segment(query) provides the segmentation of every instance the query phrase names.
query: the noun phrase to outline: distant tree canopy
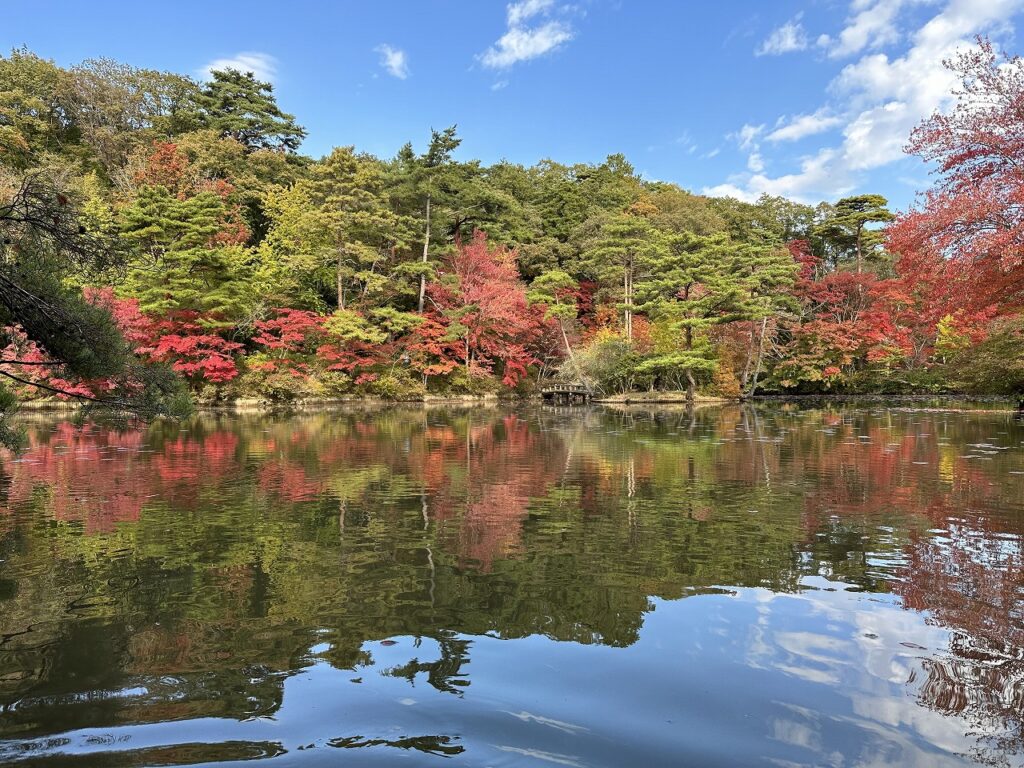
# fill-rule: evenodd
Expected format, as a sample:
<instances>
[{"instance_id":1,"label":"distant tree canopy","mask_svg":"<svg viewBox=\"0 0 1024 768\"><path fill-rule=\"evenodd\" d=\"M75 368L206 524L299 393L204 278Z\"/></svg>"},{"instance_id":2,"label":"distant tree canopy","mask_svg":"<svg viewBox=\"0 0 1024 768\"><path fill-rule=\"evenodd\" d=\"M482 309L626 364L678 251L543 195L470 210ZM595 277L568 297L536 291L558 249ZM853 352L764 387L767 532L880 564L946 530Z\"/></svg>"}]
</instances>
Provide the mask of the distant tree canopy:
<instances>
[{"instance_id":1,"label":"distant tree canopy","mask_svg":"<svg viewBox=\"0 0 1024 768\"><path fill-rule=\"evenodd\" d=\"M23 48L0 59L0 304L6 342L0 372L10 385L4 403L41 394L111 402L156 413L180 407L178 386L207 401L243 396L282 399L358 394L415 399L429 392L476 393L529 389L539 378L558 375L583 381L596 392L674 388L733 395L758 391L1013 390L1013 375L960 376L961 365L1015 371L1012 339L1024 296L1018 211L1024 210L1017 105L1024 95L1020 61L999 59L986 41L950 65L964 81L956 110L927 120L911 137L911 148L940 167L939 181L917 208L896 216L879 194L863 194L813 206L767 195L753 202L703 197L669 183L644 181L620 153L593 164L486 164L466 158L456 126L430 131L419 150L410 142L384 160L344 146L317 160L299 154L305 130L279 106L273 87L250 72L214 71L207 82L97 58L65 70Z\"/></svg>"}]
</instances>

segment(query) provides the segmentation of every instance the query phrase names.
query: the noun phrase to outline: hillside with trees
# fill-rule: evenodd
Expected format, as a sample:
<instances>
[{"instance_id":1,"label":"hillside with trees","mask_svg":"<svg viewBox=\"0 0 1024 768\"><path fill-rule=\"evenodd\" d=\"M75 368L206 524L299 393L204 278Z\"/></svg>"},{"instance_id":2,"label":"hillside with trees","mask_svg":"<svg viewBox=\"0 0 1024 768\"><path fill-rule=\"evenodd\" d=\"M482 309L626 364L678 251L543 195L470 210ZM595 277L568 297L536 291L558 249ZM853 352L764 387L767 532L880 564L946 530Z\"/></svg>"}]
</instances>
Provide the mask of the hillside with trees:
<instances>
[{"instance_id":1,"label":"hillside with trees","mask_svg":"<svg viewBox=\"0 0 1024 768\"><path fill-rule=\"evenodd\" d=\"M486 164L462 156L456 127L426 131L386 159L343 145L319 160L301 154L304 127L251 72L214 71L208 83L99 58L65 69L23 48L0 60L0 373L6 380L0 404L8 412L19 398L60 397L97 401L141 413L178 412L191 400L214 403L248 396L272 401L349 396L419 399L429 394L529 394L548 376L579 380L603 394L666 389L735 397L757 393L954 392L1009 394L1024 392L1024 67L1019 59L1001 59L985 41L950 64L963 83L954 111L928 119L909 138L908 149L936 167L935 183L908 212L892 212L881 195L865 194L811 206L767 195L753 203L699 196L672 184L642 179L622 154L596 164Z\"/></svg>"}]
</instances>

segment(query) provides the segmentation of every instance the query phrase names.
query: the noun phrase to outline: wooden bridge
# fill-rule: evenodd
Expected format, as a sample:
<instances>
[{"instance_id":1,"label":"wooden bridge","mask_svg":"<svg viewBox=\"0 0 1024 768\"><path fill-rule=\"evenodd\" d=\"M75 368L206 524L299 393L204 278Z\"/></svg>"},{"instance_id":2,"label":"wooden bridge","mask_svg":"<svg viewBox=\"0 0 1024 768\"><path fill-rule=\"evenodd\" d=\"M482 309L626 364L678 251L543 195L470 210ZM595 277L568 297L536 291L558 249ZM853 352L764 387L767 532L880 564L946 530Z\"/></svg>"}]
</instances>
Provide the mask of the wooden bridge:
<instances>
[{"instance_id":1,"label":"wooden bridge","mask_svg":"<svg viewBox=\"0 0 1024 768\"><path fill-rule=\"evenodd\" d=\"M586 386L580 383L562 382L550 382L541 387L541 393L545 402L561 405L584 404L591 398L591 392Z\"/></svg>"}]
</instances>

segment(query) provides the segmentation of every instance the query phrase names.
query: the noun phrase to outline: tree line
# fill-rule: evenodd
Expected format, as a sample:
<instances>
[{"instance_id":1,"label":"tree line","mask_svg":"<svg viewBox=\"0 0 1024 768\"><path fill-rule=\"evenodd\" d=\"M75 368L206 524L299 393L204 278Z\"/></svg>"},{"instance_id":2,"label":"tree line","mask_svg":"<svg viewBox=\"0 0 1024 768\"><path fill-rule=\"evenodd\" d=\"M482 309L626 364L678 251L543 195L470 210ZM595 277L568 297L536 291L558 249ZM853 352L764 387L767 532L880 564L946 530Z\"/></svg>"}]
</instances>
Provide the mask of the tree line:
<instances>
[{"instance_id":1,"label":"tree line","mask_svg":"<svg viewBox=\"0 0 1024 768\"><path fill-rule=\"evenodd\" d=\"M892 391L1021 391L1024 387L1020 308L1024 291L1020 111L1024 90L1019 59L1001 57L982 39L976 48L949 63L964 82L955 111L927 119L910 138L909 149L938 166L937 183L908 211L894 215L881 195L864 194L812 206L766 195L754 203L696 195L672 183L644 180L619 153L597 164L483 162L463 159L455 126L435 131L384 159L344 146L317 160L300 153L305 129L278 105L272 86L249 73L215 70L207 82L97 58L65 69L23 48L0 60L0 311L5 347L0 356L4 409L25 395L75 397L152 413L183 410L192 399L329 397L350 394L414 400L428 394L526 393L548 375L574 379L602 393L679 388L733 397L761 392Z\"/></svg>"}]
</instances>

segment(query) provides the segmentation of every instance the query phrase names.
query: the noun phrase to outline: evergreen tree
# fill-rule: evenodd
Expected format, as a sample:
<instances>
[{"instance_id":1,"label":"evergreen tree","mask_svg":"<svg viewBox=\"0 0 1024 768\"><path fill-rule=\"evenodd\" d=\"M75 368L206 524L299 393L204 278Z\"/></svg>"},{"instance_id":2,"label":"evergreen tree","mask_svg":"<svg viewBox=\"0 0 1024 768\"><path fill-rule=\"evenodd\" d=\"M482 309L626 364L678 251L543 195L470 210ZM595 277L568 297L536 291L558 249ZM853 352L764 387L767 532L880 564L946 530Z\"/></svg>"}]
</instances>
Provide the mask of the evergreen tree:
<instances>
[{"instance_id":1,"label":"evergreen tree","mask_svg":"<svg viewBox=\"0 0 1024 768\"><path fill-rule=\"evenodd\" d=\"M387 193L383 168L375 159L358 154L351 147L336 149L325 159L311 168L309 178L300 181L288 190L271 195L267 200L272 223L266 244L272 263L295 276L305 274L306 285L316 281L316 273L326 269L333 270L336 307L344 311L352 298L363 300L400 295L408 283L409 272L419 276L417 271L408 269L401 258L413 236L411 220L394 212Z\"/></svg>"},{"instance_id":2,"label":"evergreen tree","mask_svg":"<svg viewBox=\"0 0 1024 768\"><path fill-rule=\"evenodd\" d=\"M285 113L279 108L270 83L257 80L252 72L243 73L231 68L211 72L211 79L204 87L198 98L201 119L206 127L212 128L223 136L229 136L242 144L249 153L263 148L295 153L306 134L304 128L297 124L293 115Z\"/></svg>"},{"instance_id":3,"label":"evergreen tree","mask_svg":"<svg viewBox=\"0 0 1024 768\"><path fill-rule=\"evenodd\" d=\"M886 223L895 219L895 215L887 209L887 199L877 193L839 199L830 215L818 226L816 234L834 242L846 253L852 253L857 274L862 273L864 260L876 255L883 244L884 236L880 230L867 228L869 224Z\"/></svg>"},{"instance_id":4,"label":"evergreen tree","mask_svg":"<svg viewBox=\"0 0 1024 768\"><path fill-rule=\"evenodd\" d=\"M430 255L431 241L439 235L450 234L438 230L439 223L443 223L456 205L459 173L452 155L461 143L454 125L440 131L433 131L426 153L416 156L410 143L401 149L392 165L395 198L406 214L421 216L422 246L420 265L418 269L419 286L417 304L417 311L422 314L425 307L427 281L435 274Z\"/></svg>"},{"instance_id":5,"label":"evergreen tree","mask_svg":"<svg viewBox=\"0 0 1024 768\"><path fill-rule=\"evenodd\" d=\"M543 305L545 309L545 319L552 319L557 322L567 357L571 365L571 374L583 380L588 389L592 388L578 362L566 331L566 325L577 318L578 310L575 293L578 289L578 283L568 274L562 270L554 269L540 274L531 284L527 295L530 303Z\"/></svg>"},{"instance_id":6,"label":"evergreen tree","mask_svg":"<svg viewBox=\"0 0 1024 768\"><path fill-rule=\"evenodd\" d=\"M632 205L628 212L601 217L596 223L596 233L581 257L583 271L602 284L608 294L616 298L623 313L623 328L627 341L633 341L633 317L636 303L637 281L645 279L668 254L666 234L655 227L648 218L655 211L649 203Z\"/></svg>"},{"instance_id":7,"label":"evergreen tree","mask_svg":"<svg viewBox=\"0 0 1024 768\"><path fill-rule=\"evenodd\" d=\"M640 369L670 375L677 370L685 377L691 398L696 390L695 374L712 372L715 367L715 352L706 333L712 327L739 321L755 322L764 320L778 309L773 300L782 288L794 280L795 265L787 252L778 246L734 242L724 234L709 236L682 234L671 238L667 249L652 267L652 277L642 285L643 308L657 321L673 329L669 343L663 343L659 354L641 364Z\"/></svg>"},{"instance_id":8,"label":"evergreen tree","mask_svg":"<svg viewBox=\"0 0 1024 768\"><path fill-rule=\"evenodd\" d=\"M143 312L159 315L184 311L207 313L222 322L239 316L244 298L243 268L246 258L243 248L235 245L220 245L215 241L224 219L225 205L214 192L203 192L186 199L175 198L164 186L141 188L135 202L121 213L120 238L132 250L126 289L138 298Z\"/></svg>"}]
</instances>

